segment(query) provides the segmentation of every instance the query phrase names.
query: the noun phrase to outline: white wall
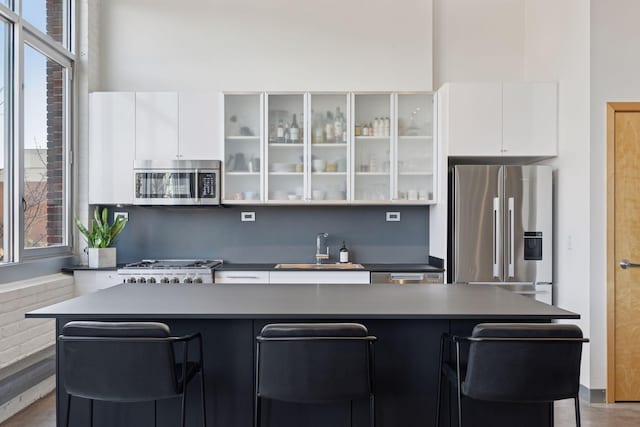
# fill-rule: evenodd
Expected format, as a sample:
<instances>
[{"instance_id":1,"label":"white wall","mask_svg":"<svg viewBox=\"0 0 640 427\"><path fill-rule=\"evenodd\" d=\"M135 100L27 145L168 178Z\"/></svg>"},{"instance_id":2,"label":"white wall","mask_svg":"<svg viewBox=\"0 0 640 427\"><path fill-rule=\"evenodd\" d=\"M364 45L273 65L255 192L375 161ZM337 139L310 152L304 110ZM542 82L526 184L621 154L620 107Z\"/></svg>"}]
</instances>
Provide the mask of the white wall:
<instances>
[{"instance_id":1,"label":"white wall","mask_svg":"<svg viewBox=\"0 0 640 427\"><path fill-rule=\"evenodd\" d=\"M518 80L523 79L524 63L524 43L525 39L524 26L525 0L434 0L434 85L436 89L446 82Z\"/></svg>"},{"instance_id":2,"label":"white wall","mask_svg":"<svg viewBox=\"0 0 640 427\"><path fill-rule=\"evenodd\" d=\"M432 90L432 0L326 0L322 2L303 2L292 0L193 0L186 2L171 0L110 0L101 2L99 20L100 83L93 89L106 91L185 90L403 90Z\"/></svg>"},{"instance_id":3,"label":"white wall","mask_svg":"<svg viewBox=\"0 0 640 427\"><path fill-rule=\"evenodd\" d=\"M640 3L636 0L591 0L591 179L590 183L591 201L591 254L590 261L591 283L591 306L592 338L596 338L603 343L596 353L592 355L592 376L594 381L603 388L606 382L606 348L603 344L606 337L606 261L606 103L616 101L640 101L640 79L637 74L640 67L640 56L637 49L640 44L640 28L637 23L640 12Z\"/></svg>"},{"instance_id":4,"label":"white wall","mask_svg":"<svg viewBox=\"0 0 640 427\"><path fill-rule=\"evenodd\" d=\"M581 383L592 388L601 388L599 383L592 378L592 353L603 344L594 338L590 308L589 270L584 266L589 257L590 236L589 231L589 161L589 4L583 0L527 0L525 7L525 47L524 76L525 80L557 81L559 85L559 155L551 161L544 162L554 167L555 188L554 201L554 279L555 301L558 306L582 314L579 324L586 335L592 338L592 344L583 350Z\"/></svg>"}]
</instances>

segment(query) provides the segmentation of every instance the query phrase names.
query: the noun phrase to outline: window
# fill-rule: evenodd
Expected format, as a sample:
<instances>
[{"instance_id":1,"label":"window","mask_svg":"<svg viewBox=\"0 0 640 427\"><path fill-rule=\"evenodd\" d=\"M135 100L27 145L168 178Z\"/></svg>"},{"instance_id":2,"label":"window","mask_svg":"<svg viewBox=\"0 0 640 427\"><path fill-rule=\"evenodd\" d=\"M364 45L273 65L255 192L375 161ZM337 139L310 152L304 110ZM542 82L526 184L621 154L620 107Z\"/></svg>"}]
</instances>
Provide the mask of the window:
<instances>
[{"instance_id":1,"label":"window","mask_svg":"<svg viewBox=\"0 0 640 427\"><path fill-rule=\"evenodd\" d=\"M56 42L64 43L65 29L66 3L69 3L65 0L22 0L22 13L25 20L37 29L53 38Z\"/></svg>"},{"instance_id":2,"label":"window","mask_svg":"<svg viewBox=\"0 0 640 427\"><path fill-rule=\"evenodd\" d=\"M6 113L7 109L8 89L8 77L10 73L7 72L8 66L8 58L9 48L7 32L8 26L5 21L0 20L0 263L4 261L5 257L5 249L8 245L8 236L5 225L8 217L8 203L9 197L6 172L7 172L7 163L9 154L8 149L9 149L7 133L9 129L8 122L10 117Z\"/></svg>"},{"instance_id":3,"label":"window","mask_svg":"<svg viewBox=\"0 0 640 427\"><path fill-rule=\"evenodd\" d=\"M69 11L73 10L73 0L0 0L0 263L19 262L29 258L51 256L70 253L70 167L69 163L71 144L70 129L73 94L71 78L75 58L68 42L72 38Z\"/></svg>"},{"instance_id":4,"label":"window","mask_svg":"<svg viewBox=\"0 0 640 427\"><path fill-rule=\"evenodd\" d=\"M23 214L24 248L31 248L61 245L66 244L65 191L65 180L64 155L66 146L65 141L65 68L27 44L24 49L24 137Z\"/></svg>"}]
</instances>

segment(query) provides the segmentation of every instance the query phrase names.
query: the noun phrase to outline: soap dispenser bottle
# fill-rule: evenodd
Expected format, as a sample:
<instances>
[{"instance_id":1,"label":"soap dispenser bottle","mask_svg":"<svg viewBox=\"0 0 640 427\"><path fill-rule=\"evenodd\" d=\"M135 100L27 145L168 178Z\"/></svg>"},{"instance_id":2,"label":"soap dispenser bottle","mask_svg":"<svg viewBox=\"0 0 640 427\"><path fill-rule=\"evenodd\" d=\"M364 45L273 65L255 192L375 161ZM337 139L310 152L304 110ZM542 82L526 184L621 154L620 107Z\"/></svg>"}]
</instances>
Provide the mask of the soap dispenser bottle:
<instances>
[{"instance_id":1,"label":"soap dispenser bottle","mask_svg":"<svg viewBox=\"0 0 640 427\"><path fill-rule=\"evenodd\" d=\"M346 246L345 241L343 241L343 244L339 252L339 262L342 263L348 263L349 261L349 252Z\"/></svg>"}]
</instances>

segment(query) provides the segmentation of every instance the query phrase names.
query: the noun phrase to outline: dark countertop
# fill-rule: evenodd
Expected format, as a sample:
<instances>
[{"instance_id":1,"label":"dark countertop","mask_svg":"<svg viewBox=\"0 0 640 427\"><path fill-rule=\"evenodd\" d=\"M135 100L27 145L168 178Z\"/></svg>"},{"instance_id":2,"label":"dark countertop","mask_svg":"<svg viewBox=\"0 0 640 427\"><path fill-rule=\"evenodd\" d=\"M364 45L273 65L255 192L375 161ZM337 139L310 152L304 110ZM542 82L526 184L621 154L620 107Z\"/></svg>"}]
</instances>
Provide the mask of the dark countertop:
<instances>
[{"instance_id":1,"label":"dark countertop","mask_svg":"<svg viewBox=\"0 0 640 427\"><path fill-rule=\"evenodd\" d=\"M510 319L514 320L573 319L580 318L577 314L538 302L532 299L491 286L447 285L376 285L232 285L162 285L158 286L123 284L29 312L25 317L36 318L73 317L88 319L182 319L187 318L210 319L278 319L363 319L367 318L404 319L409 318L432 319Z\"/></svg>"},{"instance_id":2,"label":"dark countertop","mask_svg":"<svg viewBox=\"0 0 640 427\"><path fill-rule=\"evenodd\" d=\"M359 271L382 272L444 272L444 269L423 263L419 264L374 264L364 263L364 270L347 270L336 268L336 271ZM224 263L216 268L217 271L274 271L276 263ZM290 269L279 269L276 271L318 271L316 270ZM335 271L330 268L323 268L322 271Z\"/></svg>"}]
</instances>

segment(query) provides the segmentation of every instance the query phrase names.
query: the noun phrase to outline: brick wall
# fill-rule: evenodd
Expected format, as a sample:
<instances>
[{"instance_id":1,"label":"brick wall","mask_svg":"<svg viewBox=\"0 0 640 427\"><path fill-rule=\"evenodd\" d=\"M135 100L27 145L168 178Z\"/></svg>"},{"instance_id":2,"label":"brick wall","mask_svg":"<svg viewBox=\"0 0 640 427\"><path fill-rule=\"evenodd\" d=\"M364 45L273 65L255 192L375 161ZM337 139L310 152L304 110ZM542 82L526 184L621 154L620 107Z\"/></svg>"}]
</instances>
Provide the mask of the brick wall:
<instances>
[{"instance_id":1,"label":"brick wall","mask_svg":"<svg viewBox=\"0 0 640 427\"><path fill-rule=\"evenodd\" d=\"M56 303L73 297L74 289L72 276L63 274L55 274L34 279L6 284L0 286L0 369L5 367L54 344L56 336L55 331L55 321L51 319L25 319L24 314L29 311Z\"/></svg>"},{"instance_id":2,"label":"brick wall","mask_svg":"<svg viewBox=\"0 0 640 427\"><path fill-rule=\"evenodd\" d=\"M63 121L64 97L64 69L52 61L47 61L47 207L47 245L63 244L64 240L64 178L63 173L64 167L63 163L64 157L64 125ZM47 18L46 29L48 34L58 41L62 41L64 30L64 12L63 7L64 1L58 0L47 0Z\"/></svg>"}]
</instances>

